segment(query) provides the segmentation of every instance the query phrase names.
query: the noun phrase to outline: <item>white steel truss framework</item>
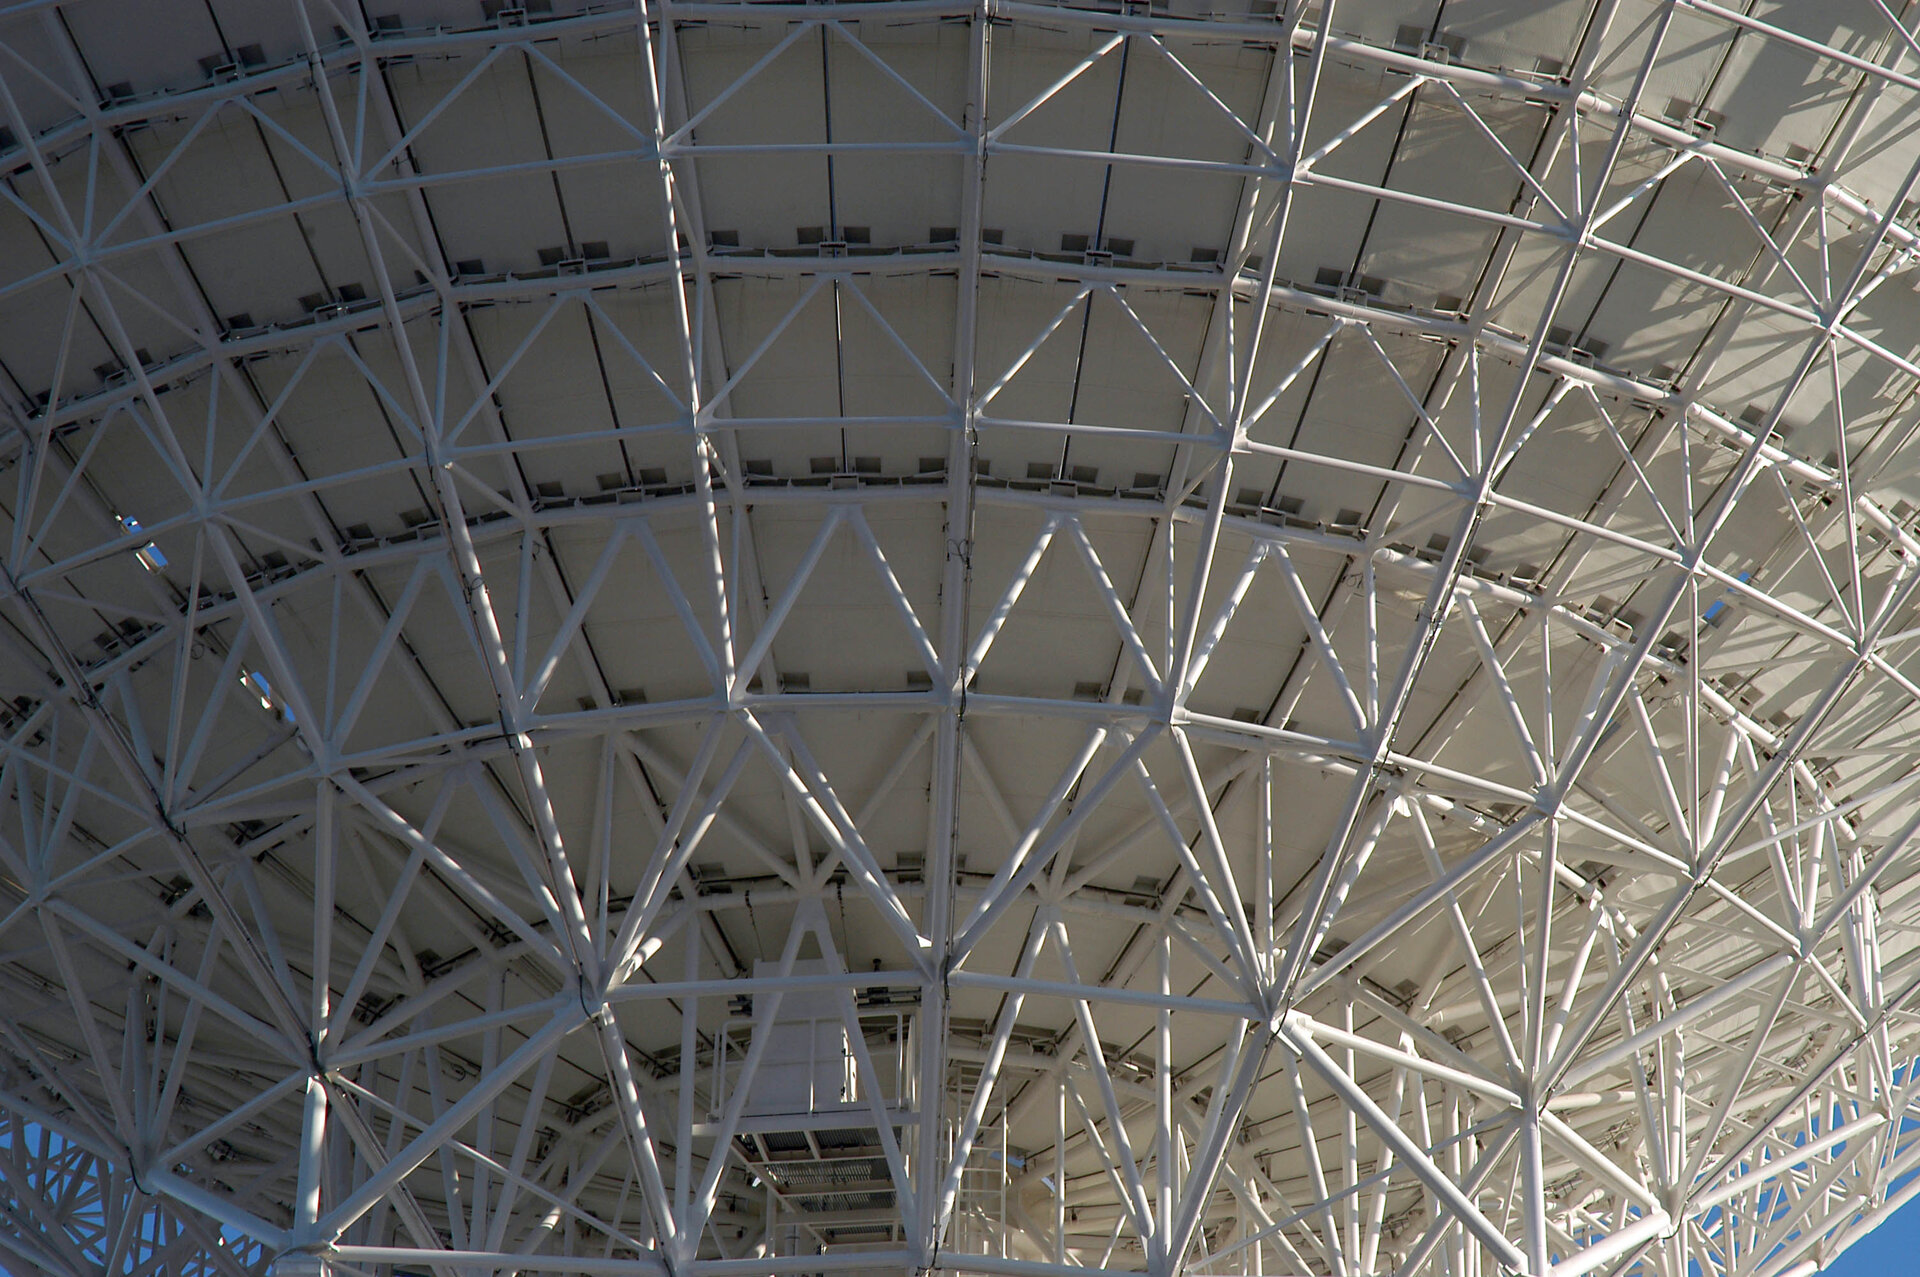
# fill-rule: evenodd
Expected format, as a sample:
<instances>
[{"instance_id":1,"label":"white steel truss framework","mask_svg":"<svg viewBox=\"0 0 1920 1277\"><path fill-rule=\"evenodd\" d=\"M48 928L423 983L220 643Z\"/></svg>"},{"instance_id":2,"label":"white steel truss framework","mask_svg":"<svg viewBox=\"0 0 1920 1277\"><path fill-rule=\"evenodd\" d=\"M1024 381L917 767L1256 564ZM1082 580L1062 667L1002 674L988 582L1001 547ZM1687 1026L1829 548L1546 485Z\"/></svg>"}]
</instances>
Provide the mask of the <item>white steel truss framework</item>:
<instances>
[{"instance_id":1,"label":"white steel truss framework","mask_svg":"<svg viewBox=\"0 0 1920 1277\"><path fill-rule=\"evenodd\" d=\"M1919 21L1904 6L1584 0L1494 22L1460 4L707 3L129 6L81 0L0 9L0 1265L61 1274L576 1273L662 1277L873 1272L1800 1277L1920 1190L1920 444Z\"/></svg>"}]
</instances>

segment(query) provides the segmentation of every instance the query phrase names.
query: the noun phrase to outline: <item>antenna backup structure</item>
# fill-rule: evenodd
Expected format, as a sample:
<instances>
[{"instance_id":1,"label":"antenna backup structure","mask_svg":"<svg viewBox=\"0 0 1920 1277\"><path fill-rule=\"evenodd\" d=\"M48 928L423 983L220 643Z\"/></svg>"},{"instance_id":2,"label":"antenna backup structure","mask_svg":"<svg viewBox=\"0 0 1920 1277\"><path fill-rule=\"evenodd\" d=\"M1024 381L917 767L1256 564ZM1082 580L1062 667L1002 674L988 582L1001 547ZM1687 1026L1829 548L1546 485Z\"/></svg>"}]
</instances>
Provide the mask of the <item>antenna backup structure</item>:
<instances>
[{"instance_id":1,"label":"antenna backup structure","mask_svg":"<svg viewBox=\"0 0 1920 1277\"><path fill-rule=\"evenodd\" d=\"M1917 1192L1920 1026L1919 43L1904 5L1650 0L652 2L33 0L0 11L0 1269L78 1277L695 1277L1132 1272L1161 1277L1803 1277Z\"/></svg>"}]
</instances>

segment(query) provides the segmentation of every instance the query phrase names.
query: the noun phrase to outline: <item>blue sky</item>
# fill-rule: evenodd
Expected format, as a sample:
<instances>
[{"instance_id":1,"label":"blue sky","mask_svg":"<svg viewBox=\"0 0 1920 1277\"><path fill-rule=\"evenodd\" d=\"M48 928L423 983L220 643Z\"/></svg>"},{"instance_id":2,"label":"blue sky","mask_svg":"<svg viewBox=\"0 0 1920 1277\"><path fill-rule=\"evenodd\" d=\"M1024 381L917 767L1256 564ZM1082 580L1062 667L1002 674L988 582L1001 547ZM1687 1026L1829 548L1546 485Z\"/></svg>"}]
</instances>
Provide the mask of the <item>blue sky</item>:
<instances>
[{"instance_id":1,"label":"blue sky","mask_svg":"<svg viewBox=\"0 0 1920 1277\"><path fill-rule=\"evenodd\" d=\"M1852 1246L1836 1261L1823 1271L1828 1277L1890 1277L1894 1275L1920 1273L1920 1198L1910 1202L1878 1228Z\"/></svg>"}]
</instances>

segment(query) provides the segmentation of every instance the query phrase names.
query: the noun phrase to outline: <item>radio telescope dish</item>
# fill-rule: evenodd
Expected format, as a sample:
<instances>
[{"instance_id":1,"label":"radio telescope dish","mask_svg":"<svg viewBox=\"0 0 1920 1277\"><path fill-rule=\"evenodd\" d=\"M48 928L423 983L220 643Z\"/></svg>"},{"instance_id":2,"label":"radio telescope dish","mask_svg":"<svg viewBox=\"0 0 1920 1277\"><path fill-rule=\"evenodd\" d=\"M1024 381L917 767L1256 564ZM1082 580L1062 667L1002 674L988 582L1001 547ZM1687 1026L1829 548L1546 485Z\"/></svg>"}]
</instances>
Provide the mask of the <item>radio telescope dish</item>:
<instances>
[{"instance_id":1,"label":"radio telescope dish","mask_svg":"<svg viewBox=\"0 0 1920 1277\"><path fill-rule=\"evenodd\" d=\"M0 1269L74 1277L566 1274L655 1277L1134 1272L1163 1277L1805 1277L1919 1190L1920 844L1919 49L1912 16L1884 5L1330 0L739 2L75 0L0 7Z\"/></svg>"}]
</instances>

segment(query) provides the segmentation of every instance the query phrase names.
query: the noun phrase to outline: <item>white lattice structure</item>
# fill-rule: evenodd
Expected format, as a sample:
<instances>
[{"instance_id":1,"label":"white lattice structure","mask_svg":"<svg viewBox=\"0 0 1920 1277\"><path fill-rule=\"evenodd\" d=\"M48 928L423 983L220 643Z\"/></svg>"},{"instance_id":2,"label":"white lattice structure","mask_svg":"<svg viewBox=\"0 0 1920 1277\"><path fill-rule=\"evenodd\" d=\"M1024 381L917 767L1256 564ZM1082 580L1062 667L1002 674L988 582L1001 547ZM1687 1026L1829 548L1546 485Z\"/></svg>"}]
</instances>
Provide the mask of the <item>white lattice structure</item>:
<instances>
[{"instance_id":1,"label":"white lattice structure","mask_svg":"<svg viewBox=\"0 0 1920 1277\"><path fill-rule=\"evenodd\" d=\"M1710 0L1425 0L587 4L465 0L22 0L0 14L0 1269L67 1274L575 1274L698 1277L859 1273L1780 1277L1810 1273L1920 1189L1920 845L1920 231L1920 14L1876 0L1723 6Z\"/></svg>"}]
</instances>

